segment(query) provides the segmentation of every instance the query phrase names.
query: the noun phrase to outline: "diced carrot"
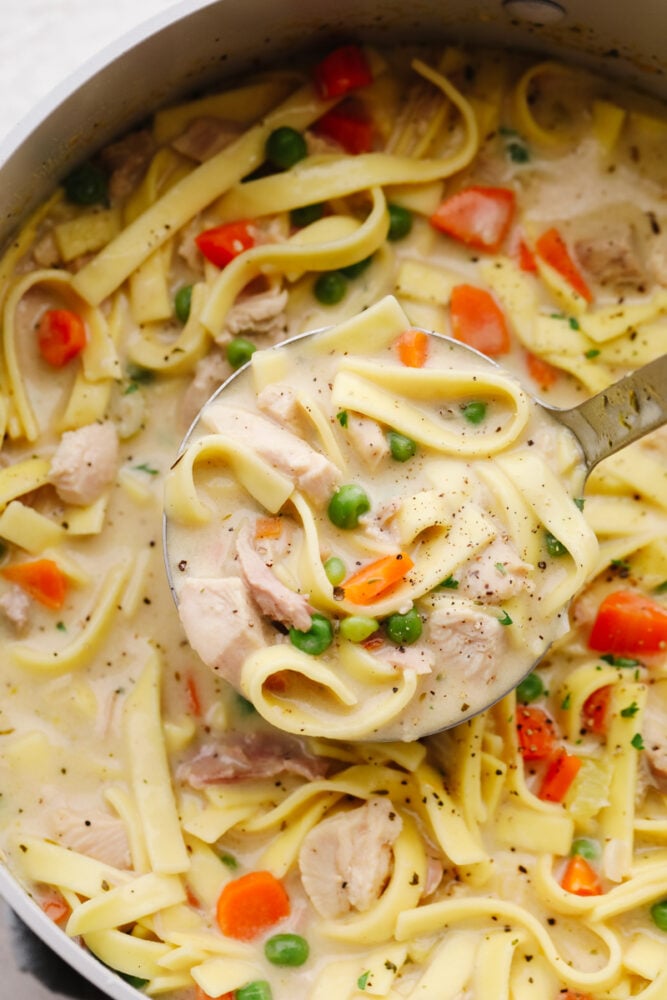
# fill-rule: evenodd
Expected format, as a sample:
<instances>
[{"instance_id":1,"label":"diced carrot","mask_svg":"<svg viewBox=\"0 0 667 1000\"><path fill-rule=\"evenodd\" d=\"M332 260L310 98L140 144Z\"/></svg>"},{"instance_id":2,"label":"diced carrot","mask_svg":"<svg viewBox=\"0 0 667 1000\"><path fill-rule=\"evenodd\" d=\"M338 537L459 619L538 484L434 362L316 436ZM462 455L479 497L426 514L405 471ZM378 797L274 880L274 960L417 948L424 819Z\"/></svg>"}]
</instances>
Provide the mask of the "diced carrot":
<instances>
[{"instance_id":1,"label":"diced carrot","mask_svg":"<svg viewBox=\"0 0 667 1000\"><path fill-rule=\"evenodd\" d=\"M219 268L223 268L242 252L251 248L255 245L255 237L249 221L245 220L240 220L224 224L202 231L195 239L195 243L206 258Z\"/></svg>"},{"instance_id":2,"label":"diced carrot","mask_svg":"<svg viewBox=\"0 0 667 1000\"><path fill-rule=\"evenodd\" d=\"M347 105L343 107L338 107L331 110L321 117L313 126L313 131L331 139L337 143L349 154L356 155L371 151L373 143L373 125L364 111L353 105Z\"/></svg>"},{"instance_id":3,"label":"diced carrot","mask_svg":"<svg viewBox=\"0 0 667 1000\"><path fill-rule=\"evenodd\" d=\"M255 523L255 539L275 539L279 538L282 532L283 523L281 517L258 517Z\"/></svg>"},{"instance_id":4,"label":"diced carrot","mask_svg":"<svg viewBox=\"0 0 667 1000\"><path fill-rule=\"evenodd\" d=\"M569 990L559 992L557 996L554 1000L595 1000L590 994L568 989Z\"/></svg>"},{"instance_id":5,"label":"diced carrot","mask_svg":"<svg viewBox=\"0 0 667 1000\"><path fill-rule=\"evenodd\" d=\"M588 642L589 647L594 650L621 654L654 653L667 649L667 610L659 603L635 591L619 590L611 593L600 604Z\"/></svg>"},{"instance_id":6,"label":"diced carrot","mask_svg":"<svg viewBox=\"0 0 667 1000\"><path fill-rule=\"evenodd\" d=\"M424 366L428 356L428 336L424 331L416 329L408 329L399 336L394 343L399 359L405 366L415 368L420 368Z\"/></svg>"},{"instance_id":7,"label":"diced carrot","mask_svg":"<svg viewBox=\"0 0 667 1000\"><path fill-rule=\"evenodd\" d=\"M588 302L593 301L593 295L585 280L571 256L565 242L556 228L552 227L541 235L536 242L536 250L540 257L560 274L571 286L577 292Z\"/></svg>"},{"instance_id":8,"label":"diced carrot","mask_svg":"<svg viewBox=\"0 0 667 1000\"><path fill-rule=\"evenodd\" d=\"M342 587L345 599L360 605L366 605L372 603L391 587L400 582L413 566L413 561L407 553L403 552L382 557L362 567L343 582Z\"/></svg>"},{"instance_id":9,"label":"diced carrot","mask_svg":"<svg viewBox=\"0 0 667 1000\"><path fill-rule=\"evenodd\" d=\"M547 389L553 386L557 380L559 375L559 370L548 362L528 350L526 353L526 365L530 376L541 389Z\"/></svg>"},{"instance_id":10,"label":"diced carrot","mask_svg":"<svg viewBox=\"0 0 667 1000\"><path fill-rule=\"evenodd\" d=\"M227 992L217 997L212 997L204 992L201 987L197 986L195 994L195 1000L235 1000L235 992L233 991Z\"/></svg>"},{"instance_id":11,"label":"diced carrot","mask_svg":"<svg viewBox=\"0 0 667 1000\"><path fill-rule=\"evenodd\" d=\"M249 941L290 914L290 904L289 897L282 883L267 871L253 871L224 885L218 900L216 913L218 925L224 935L240 940Z\"/></svg>"},{"instance_id":12,"label":"diced carrot","mask_svg":"<svg viewBox=\"0 0 667 1000\"><path fill-rule=\"evenodd\" d=\"M57 610L63 606L67 592L67 579L55 562L49 559L43 558L32 561L7 565L0 570L2 576L16 584L37 601L52 609Z\"/></svg>"},{"instance_id":13,"label":"diced carrot","mask_svg":"<svg viewBox=\"0 0 667 1000\"><path fill-rule=\"evenodd\" d=\"M71 913L71 909L63 897L59 893L53 892L52 894L44 898L40 901L40 906L43 911L54 923L59 924L64 923Z\"/></svg>"},{"instance_id":14,"label":"diced carrot","mask_svg":"<svg viewBox=\"0 0 667 1000\"><path fill-rule=\"evenodd\" d=\"M538 792L538 797L544 801L559 802L563 801L579 770L582 762L578 757L568 754L565 749L559 748L549 762Z\"/></svg>"},{"instance_id":15,"label":"diced carrot","mask_svg":"<svg viewBox=\"0 0 667 1000\"><path fill-rule=\"evenodd\" d=\"M605 733L607 728L607 717L612 689L612 685L606 685L599 688L590 695L584 703L582 711L582 724L585 729L599 735Z\"/></svg>"},{"instance_id":16,"label":"diced carrot","mask_svg":"<svg viewBox=\"0 0 667 1000\"><path fill-rule=\"evenodd\" d=\"M189 673L186 679L186 691L188 707L188 714L195 717L201 717L201 704L196 681L193 675Z\"/></svg>"},{"instance_id":17,"label":"diced carrot","mask_svg":"<svg viewBox=\"0 0 667 1000\"><path fill-rule=\"evenodd\" d=\"M371 84L373 79L372 72L364 51L358 46L352 44L339 47L328 54L315 68L314 77L317 88L321 96L326 99L340 97L353 90Z\"/></svg>"},{"instance_id":18,"label":"diced carrot","mask_svg":"<svg viewBox=\"0 0 667 1000\"><path fill-rule=\"evenodd\" d=\"M544 710L537 707L525 706L517 706L516 713L517 732L520 752L525 760L538 760L550 757L554 751L555 735L554 723Z\"/></svg>"},{"instance_id":19,"label":"diced carrot","mask_svg":"<svg viewBox=\"0 0 667 1000\"><path fill-rule=\"evenodd\" d=\"M574 855L569 859L561 881L562 888L571 893L581 896L592 896L602 894L602 886L597 874L585 858L580 855Z\"/></svg>"},{"instance_id":20,"label":"diced carrot","mask_svg":"<svg viewBox=\"0 0 667 1000\"><path fill-rule=\"evenodd\" d=\"M452 289L450 303L450 316L453 336L459 340L487 355L493 356L505 353L509 350L511 345L510 336L503 311L489 292L476 286L461 283Z\"/></svg>"},{"instance_id":21,"label":"diced carrot","mask_svg":"<svg viewBox=\"0 0 667 1000\"><path fill-rule=\"evenodd\" d=\"M518 260L521 270L529 273L533 273L537 271L537 264L533 252L523 239L520 239L518 246Z\"/></svg>"},{"instance_id":22,"label":"diced carrot","mask_svg":"<svg viewBox=\"0 0 667 1000\"><path fill-rule=\"evenodd\" d=\"M80 316L70 310L62 309L52 309L43 313L39 321L37 328L38 345L40 353L46 362L53 367L60 368L79 355L86 345L87 339L85 326Z\"/></svg>"},{"instance_id":23,"label":"diced carrot","mask_svg":"<svg viewBox=\"0 0 667 1000\"><path fill-rule=\"evenodd\" d=\"M497 252L503 243L512 223L515 207L515 195L512 189L480 186L472 186L460 191L443 201L430 218L430 223L436 228L468 245L491 252Z\"/></svg>"},{"instance_id":24,"label":"diced carrot","mask_svg":"<svg viewBox=\"0 0 667 1000\"><path fill-rule=\"evenodd\" d=\"M189 886L186 883L185 890L186 898L189 905L194 908L199 908L201 905L200 901Z\"/></svg>"}]
</instances>

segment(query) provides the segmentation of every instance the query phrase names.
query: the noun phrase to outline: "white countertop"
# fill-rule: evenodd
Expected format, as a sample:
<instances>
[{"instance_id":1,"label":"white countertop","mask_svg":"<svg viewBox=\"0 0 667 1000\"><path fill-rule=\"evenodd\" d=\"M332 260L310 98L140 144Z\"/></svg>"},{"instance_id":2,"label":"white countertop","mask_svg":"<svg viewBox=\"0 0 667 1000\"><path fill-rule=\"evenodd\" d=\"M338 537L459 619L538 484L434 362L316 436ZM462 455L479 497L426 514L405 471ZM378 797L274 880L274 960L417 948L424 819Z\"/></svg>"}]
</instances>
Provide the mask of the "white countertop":
<instances>
[{"instance_id":1,"label":"white countertop","mask_svg":"<svg viewBox=\"0 0 667 1000\"><path fill-rule=\"evenodd\" d=\"M107 44L150 17L176 4L176 0L0 0L3 27L0 36L0 139L16 124L26 112L64 78Z\"/></svg>"}]
</instances>

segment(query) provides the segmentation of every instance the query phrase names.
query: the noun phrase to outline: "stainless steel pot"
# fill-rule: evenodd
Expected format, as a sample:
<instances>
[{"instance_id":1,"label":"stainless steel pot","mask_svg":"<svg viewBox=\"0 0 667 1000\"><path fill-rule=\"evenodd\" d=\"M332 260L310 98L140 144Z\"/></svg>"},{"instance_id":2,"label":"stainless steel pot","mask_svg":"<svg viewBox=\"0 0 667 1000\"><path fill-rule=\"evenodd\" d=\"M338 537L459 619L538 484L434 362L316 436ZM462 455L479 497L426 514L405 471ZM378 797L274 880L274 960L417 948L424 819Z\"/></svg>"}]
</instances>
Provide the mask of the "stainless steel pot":
<instances>
[{"instance_id":1,"label":"stainless steel pot","mask_svg":"<svg viewBox=\"0 0 667 1000\"><path fill-rule=\"evenodd\" d=\"M12 131L0 149L0 247L5 245L28 212L49 194L60 177L76 164L166 102L252 68L279 61L297 50L319 48L352 37L379 44L395 41L466 41L528 49L569 58L604 73L616 75L667 99L667 6L663 0L634 0L631 6L619 0L416 0L340 0L324 0L186 0L116 41L62 84ZM68 963L114 1000L130 1000L140 995L55 927L0 863L0 892L20 917Z\"/></svg>"}]
</instances>

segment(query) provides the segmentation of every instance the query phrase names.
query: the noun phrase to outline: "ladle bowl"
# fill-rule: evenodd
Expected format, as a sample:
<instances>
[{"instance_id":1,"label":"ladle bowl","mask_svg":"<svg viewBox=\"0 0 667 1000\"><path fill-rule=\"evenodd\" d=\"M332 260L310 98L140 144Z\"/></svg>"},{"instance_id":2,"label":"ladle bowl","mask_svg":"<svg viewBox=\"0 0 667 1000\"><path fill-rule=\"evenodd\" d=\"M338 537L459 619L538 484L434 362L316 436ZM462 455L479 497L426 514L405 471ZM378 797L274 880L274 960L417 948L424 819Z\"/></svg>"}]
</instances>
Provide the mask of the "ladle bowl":
<instances>
[{"instance_id":1,"label":"ladle bowl","mask_svg":"<svg viewBox=\"0 0 667 1000\"><path fill-rule=\"evenodd\" d=\"M533 398L521 387L533 407L550 421L567 429L575 438L582 455L583 480L597 463L664 424L667 419L667 354L613 384L603 391L570 409L560 409L549 406ZM484 711L514 688L540 661L558 633L543 629L542 644L526 646L523 657L518 656L515 669L472 697L463 699L462 708L445 719L435 711L430 720L404 727L380 727L376 732L362 735L364 739L411 739L444 730ZM201 409L184 438L173 469L177 468L189 448L196 442L213 410L226 400L232 388L238 390L253 375L252 359L222 384ZM467 364L473 359L476 366L505 376L517 385L517 380L494 361L463 343L430 331L423 331L444 344ZM180 577L184 562L172 552L173 534L170 513L166 507L163 522L164 555L170 588L178 606ZM332 332L328 329L308 332L286 340L263 353L288 351L295 357L317 344L317 338L329 338ZM294 732L314 736L357 738L355 726L338 732L327 727L322 730L283 723L269 713L267 720ZM554 616L562 619L561 634L566 622L567 607L554 610ZM248 698L248 690L240 690ZM238 404L238 391L234 395Z\"/></svg>"}]
</instances>

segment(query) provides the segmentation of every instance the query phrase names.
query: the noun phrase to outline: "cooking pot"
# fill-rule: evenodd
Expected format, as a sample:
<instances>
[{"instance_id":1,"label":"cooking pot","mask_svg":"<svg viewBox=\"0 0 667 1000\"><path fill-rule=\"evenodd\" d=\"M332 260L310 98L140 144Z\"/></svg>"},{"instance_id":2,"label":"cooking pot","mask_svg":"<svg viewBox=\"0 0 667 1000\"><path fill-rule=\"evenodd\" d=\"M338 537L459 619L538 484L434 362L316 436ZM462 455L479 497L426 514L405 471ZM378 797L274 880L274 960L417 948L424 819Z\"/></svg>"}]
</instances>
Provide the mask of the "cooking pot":
<instances>
[{"instance_id":1,"label":"cooking pot","mask_svg":"<svg viewBox=\"0 0 667 1000\"><path fill-rule=\"evenodd\" d=\"M351 37L375 44L415 41L469 42L527 49L570 59L599 72L620 77L663 98L667 98L667 7L662 0L635 0L631 6L616 0L439 0L337 0L335 5L323 0L185 0L119 39L61 84L12 131L0 149L0 189L2 196L0 247L6 244L25 216L50 193L60 177L93 152L140 121L156 107L250 69L281 62L298 50L322 48ZM55 952L114 1000L131 1000L139 994L62 933L36 906L8 871L0 867L0 892L19 915Z\"/></svg>"}]
</instances>

